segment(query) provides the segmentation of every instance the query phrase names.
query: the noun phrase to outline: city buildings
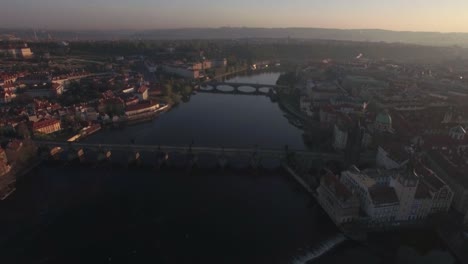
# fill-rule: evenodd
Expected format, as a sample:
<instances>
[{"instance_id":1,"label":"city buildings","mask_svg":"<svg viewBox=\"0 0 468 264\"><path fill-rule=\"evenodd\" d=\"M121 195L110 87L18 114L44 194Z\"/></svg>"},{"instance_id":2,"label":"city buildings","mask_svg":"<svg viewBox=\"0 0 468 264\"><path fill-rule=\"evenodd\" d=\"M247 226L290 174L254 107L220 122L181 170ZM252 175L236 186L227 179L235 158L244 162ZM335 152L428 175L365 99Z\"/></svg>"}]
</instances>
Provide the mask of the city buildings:
<instances>
[{"instance_id":1,"label":"city buildings","mask_svg":"<svg viewBox=\"0 0 468 264\"><path fill-rule=\"evenodd\" d=\"M160 104L150 101L145 101L137 104L126 107L125 111L125 115L129 120L133 120L145 117L149 117L154 115L156 111L160 108Z\"/></svg>"},{"instance_id":2,"label":"city buildings","mask_svg":"<svg viewBox=\"0 0 468 264\"><path fill-rule=\"evenodd\" d=\"M18 44L14 44L6 45L2 47L0 47L0 53L2 53L8 56L10 56L14 58L21 58L26 59L30 58L34 55L33 54L30 49L26 43L22 44Z\"/></svg>"},{"instance_id":3,"label":"city buildings","mask_svg":"<svg viewBox=\"0 0 468 264\"><path fill-rule=\"evenodd\" d=\"M455 150L445 149L447 150L434 150L428 151L427 159L430 166L441 178L445 182L448 184L453 192L453 202L452 207L457 211L465 215L468 211L468 177L465 175L468 170L467 159L464 152L458 152Z\"/></svg>"},{"instance_id":4,"label":"city buildings","mask_svg":"<svg viewBox=\"0 0 468 264\"><path fill-rule=\"evenodd\" d=\"M352 194L356 195L360 203L360 209L366 214L362 218L368 221L389 223L421 220L426 218L431 215L448 211L452 203L453 193L449 185L444 182L437 174L425 166L420 160L413 161L402 169L369 169L362 171L353 166L348 170L342 172L340 181Z\"/></svg>"},{"instance_id":5,"label":"city buildings","mask_svg":"<svg viewBox=\"0 0 468 264\"><path fill-rule=\"evenodd\" d=\"M380 112L377 116L374 125L374 129L378 132L391 132L393 131L392 126L392 119L390 115L390 114Z\"/></svg>"},{"instance_id":6,"label":"city buildings","mask_svg":"<svg viewBox=\"0 0 468 264\"><path fill-rule=\"evenodd\" d=\"M333 221L338 225L340 225L352 222L359 218L359 201L357 197L339 181L338 177L328 170L327 173L321 178L320 185L317 190L317 200Z\"/></svg>"},{"instance_id":7,"label":"city buildings","mask_svg":"<svg viewBox=\"0 0 468 264\"><path fill-rule=\"evenodd\" d=\"M376 162L377 166L381 167L387 170L398 169L403 168L408 162L410 157L410 153L412 150L404 146L397 142L382 142L377 148L377 153Z\"/></svg>"},{"instance_id":8,"label":"city buildings","mask_svg":"<svg viewBox=\"0 0 468 264\"><path fill-rule=\"evenodd\" d=\"M46 119L44 120L38 121L33 123L32 128L32 129L34 133L45 134L49 134L57 132L61 130L61 124L59 120L53 119Z\"/></svg>"},{"instance_id":9,"label":"city buildings","mask_svg":"<svg viewBox=\"0 0 468 264\"><path fill-rule=\"evenodd\" d=\"M162 67L163 71L169 74L173 74L184 78L193 79L198 79L200 76L200 71L191 67L180 65L163 65Z\"/></svg>"}]
</instances>

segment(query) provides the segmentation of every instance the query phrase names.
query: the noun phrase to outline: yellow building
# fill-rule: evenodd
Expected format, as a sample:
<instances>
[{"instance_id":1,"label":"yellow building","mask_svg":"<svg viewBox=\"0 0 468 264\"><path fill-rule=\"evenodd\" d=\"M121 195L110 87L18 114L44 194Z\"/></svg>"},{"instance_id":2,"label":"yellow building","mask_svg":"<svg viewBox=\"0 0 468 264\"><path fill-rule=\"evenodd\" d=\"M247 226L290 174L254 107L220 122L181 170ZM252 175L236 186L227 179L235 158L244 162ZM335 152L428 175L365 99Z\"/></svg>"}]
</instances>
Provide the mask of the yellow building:
<instances>
[{"instance_id":1,"label":"yellow building","mask_svg":"<svg viewBox=\"0 0 468 264\"><path fill-rule=\"evenodd\" d=\"M44 120L36 122L33 123L33 133L50 134L61 130L61 125L59 120L53 119L47 119L49 120Z\"/></svg>"}]
</instances>

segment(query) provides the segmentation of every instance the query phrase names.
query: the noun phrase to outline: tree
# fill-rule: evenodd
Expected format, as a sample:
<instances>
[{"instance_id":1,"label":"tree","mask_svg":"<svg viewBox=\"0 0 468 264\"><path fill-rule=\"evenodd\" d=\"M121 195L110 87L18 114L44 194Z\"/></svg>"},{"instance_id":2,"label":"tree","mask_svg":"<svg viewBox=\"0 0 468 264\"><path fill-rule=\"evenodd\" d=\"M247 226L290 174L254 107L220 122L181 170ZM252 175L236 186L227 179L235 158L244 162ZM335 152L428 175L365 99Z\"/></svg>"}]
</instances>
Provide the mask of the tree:
<instances>
[{"instance_id":1,"label":"tree","mask_svg":"<svg viewBox=\"0 0 468 264\"><path fill-rule=\"evenodd\" d=\"M165 84L164 86L163 93L168 96L172 95L173 91L172 88L173 90L173 86L170 84Z\"/></svg>"},{"instance_id":2,"label":"tree","mask_svg":"<svg viewBox=\"0 0 468 264\"><path fill-rule=\"evenodd\" d=\"M24 139L27 139L31 137L31 133L26 123L27 122L22 122L18 124L16 128L16 134L20 137Z\"/></svg>"}]
</instances>

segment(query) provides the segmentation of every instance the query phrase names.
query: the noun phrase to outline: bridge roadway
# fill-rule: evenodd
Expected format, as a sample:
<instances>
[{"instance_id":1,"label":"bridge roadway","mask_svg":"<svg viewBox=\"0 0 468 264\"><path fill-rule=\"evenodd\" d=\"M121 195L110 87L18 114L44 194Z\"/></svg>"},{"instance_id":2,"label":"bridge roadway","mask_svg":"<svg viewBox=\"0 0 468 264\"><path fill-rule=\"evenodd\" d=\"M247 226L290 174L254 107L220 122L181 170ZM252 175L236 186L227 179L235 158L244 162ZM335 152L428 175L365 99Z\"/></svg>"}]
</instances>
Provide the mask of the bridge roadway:
<instances>
[{"instance_id":1,"label":"bridge roadway","mask_svg":"<svg viewBox=\"0 0 468 264\"><path fill-rule=\"evenodd\" d=\"M192 154L223 154L228 156L237 155L251 155L255 153L262 156L284 157L286 153L285 149L248 148L235 148L195 147L169 146L147 145L123 144L100 144L75 142L71 143L69 142L47 141L34 141L39 146L45 146L50 148L59 147L66 150L70 148L77 149L101 150L108 151L125 151L154 152L177 153L188 153L190 149ZM287 153L293 153L299 156L303 159L318 160L318 159L325 160L331 160L342 161L344 156L343 154L322 152L314 152L303 150L293 150L289 149Z\"/></svg>"},{"instance_id":2,"label":"bridge roadway","mask_svg":"<svg viewBox=\"0 0 468 264\"><path fill-rule=\"evenodd\" d=\"M257 89L262 88L288 88L288 86L278 85L267 84L251 83L243 83L225 82L212 81L204 83L201 85L205 87L209 85L214 87L222 85L230 86L234 88L242 87L243 86L248 87L252 87Z\"/></svg>"}]
</instances>

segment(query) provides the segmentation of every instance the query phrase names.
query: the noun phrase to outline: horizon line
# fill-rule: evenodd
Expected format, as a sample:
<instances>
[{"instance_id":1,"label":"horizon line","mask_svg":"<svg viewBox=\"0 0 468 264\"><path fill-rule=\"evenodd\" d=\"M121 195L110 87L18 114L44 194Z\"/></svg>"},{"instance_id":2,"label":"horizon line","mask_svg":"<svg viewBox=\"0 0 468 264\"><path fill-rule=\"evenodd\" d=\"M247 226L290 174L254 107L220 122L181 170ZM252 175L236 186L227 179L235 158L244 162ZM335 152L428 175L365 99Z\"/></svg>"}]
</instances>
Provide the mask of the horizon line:
<instances>
[{"instance_id":1,"label":"horizon line","mask_svg":"<svg viewBox=\"0 0 468 264\"><path fill-rule=\"evenodd\" d=\"M110 31L131 31L138 32L163 30L186 30L207 29L211 30L220 29L316 29L331 30L354 31L367 31L374 30L394 32L422 33L454 34L468 34L468 32L454 31L438 31L420 30L422 31L414 30L400 30L377 28L344 28L322 27L305 27L301 26L279 27L263 27L241 26L229 26L207 27L192 27L188 26L186 27L177 27L155 28L142 28L138 29L134 28L106 29L84 29L63 28L33 27L0 27L0 30L35 30L58 31L74 31L78 32L83 31L91 32Z\"/></svg>"}]
</instances>

